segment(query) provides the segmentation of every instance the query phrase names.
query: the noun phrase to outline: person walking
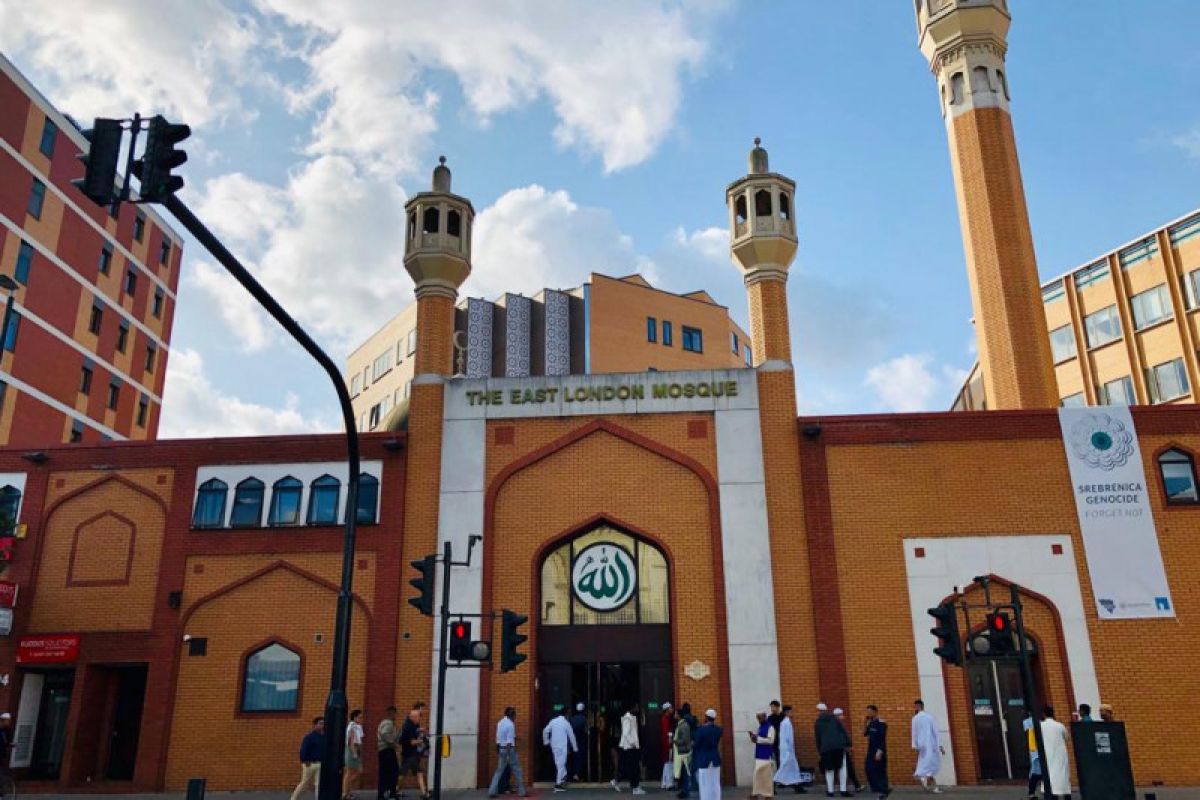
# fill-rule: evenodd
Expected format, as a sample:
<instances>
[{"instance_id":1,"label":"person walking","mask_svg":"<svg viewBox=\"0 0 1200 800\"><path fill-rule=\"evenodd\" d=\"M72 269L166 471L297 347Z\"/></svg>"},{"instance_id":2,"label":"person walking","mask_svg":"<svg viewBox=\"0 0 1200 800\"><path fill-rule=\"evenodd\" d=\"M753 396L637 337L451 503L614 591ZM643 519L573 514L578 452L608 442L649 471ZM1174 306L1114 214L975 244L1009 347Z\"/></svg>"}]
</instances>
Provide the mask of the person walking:
<instances>
[{"instance_id":1,"label":"person walking","mask_svg":"<svg viewBox=\"0 0 1200 800\"><path fill-rule=\"evenodd\" d=\"M428 747L428 740L426 732L422 726L422 715L425 703L416 702L402 725L400 737L401 756L400 761L401 782L407 776L415 776L422 798L429 798L430 794L427 790L424 771L422 767L422 758Z\"/></svg>"},{"instance_id":2,"label":"person walking","mask_svg":"<svg viewBox=\"0 0 1200 800\"><path fill-rule=\"evenodd\" d=\"M779 736L778 743L779 761L774 780L777 785L792 788L798 793L805 793L805 789L801 784L801 776L795 750L795 737L793 724L791 718L792 706L783 704L781 712L781 718L778 726Z\"/></svg>"},{"instance_id":3,"label":"person walking","mask_svg":"<svg viewBox=\"0 0 1200 800\"><path fill-rule=\"evenodd\" d=\"M858 793L862 792L863 788L862 784L857 775L852 752L852 745L853 741L850 736L847 728L843 709L839 708L835 708L833 713L838 723L846 733L847 746L845 751L846 767L848 779L848 784L854 787L854 793Z\"/></svg>"},{"instance_id":4,"label":"person walking","mask_svg":"<svg viewBox=\"0 0 1200 800\"><path fill-rule=\"evenodd\" d=\"M527 796L520 764L516 749L516 735L515 720L517 713L514 707L510 706L505 709L504 714L497 724L495 738L498 755L497 766L489 785L488 796L495 798L500 791L502 777L507 770L516 779L519 797Z\"/></svg>"},{"instance_id":5,"label":"person walking","mask_svg":"<svg viewBox=\"0 0 1200 800\"><path fill-rule=\"evenodd\" d=\"M937 785L936 778L944 751L939 742L936 720L929 712L925 711L923 700L917 699L914 703L914 714L912 720L912 749L917 751L917 762L914 776L924 790L937 794L943 793Z\"/></svg>"},{"instance_id":6,"label":"person walking","mask_svg":"<svg viewBox=\"0 0 1200 800\"><path fill-rule=\"evenodd\" d=\"M620 792L620 778L627 780L634 795L645 795L645 790L640 787L641 771L641 754L638 734L640 706L635 702L620 719L620 737L618 742L619 760L619 773L610 783L614 790Z\"/></svg>"},{"instance_id":7,"label":"person walking","mask_svg":"<svg viewBox=\"0 0 1200 800\"><path fill-rule=\"evenodd\" d=\"M580 702L576 705L575 712L569 720L577 743L577 748L573 755L572 762L572 776L574 781L579 782L583 780L582 776L586 774L586 756L588 744L587 726L588 726L584 703Z\"/></svg>"},{"instance_id":8,"label":"person walking","mask_svg":"<svg viewBox=\"0 0 1200 800\"><path fill-rule=\"evenodd\" d=\"M676 721L675 710L670 702L663 702L662 707L662 715L660 719L660 750L663 760L663 768L661 782L661 788L666 791L675 789L672 739Z\"/></svg>"},{"instance_id":9,"label":"person walking","mask_svg":"<svg viewBox=\"0 0 1200 800\"><path fill-rule=\"evenodd\" d=\"M1043 717L1041 728L1045 752L1045 770L1049 779L1051 794L1056 797L1071 797L1070 773L1068 751L1068 737L1066 727L1054 718L1054 708L1048 705L1043 708Z\"/></svg>"},{"instance_id":10,"label":"person walking","mask_svg":"<svg viewBox=\"0 0 1200 800\"><path fill-rule=\"evenodd\" d=\"M295 788L291 796L291 800L299 800L307 789L312 788L315 797L319 790L320 769L322 756L324 748L324 717L315 717L312 721L312 729L303 737L300 748L299 757L301 768L301 779Z\"/></svg>"},{"instance_id":11,"label":"person walking","mask_svg":"<svg viewBox=\"0 0 1200 800\"><path fill-rule=\"evenodd\" d=\"M717 712L709 708L705 713L705 722L695 730L692 742L692 763L698 786L699 800L720 800L721 789L720 782L720 743L723 733L722 728L716 724Z\"/></svg>"},{"instance_id":12,"label":"person walking","mask_svg":"<svg viewBox=\"0 0 1200 800\"><path fill-rule=\"evenodd\" d=\"M697 724L697 720L691 713L690 703L681 704L679 717L672 740L673 748L673 760L674 776L678 787L677 798L687 798L691 787L692 779L692 742L693 732Z\"/></svg>"},{"instance_id":13,"label":"person walking","mask_svg":"<svg viewBox=\"0 0 1200 800\"><path fill-rule=\"evenodd\" d=\"M567 718L568 711L564 705L559 714L555 715L543 730L543 744L551 749L556 769L556 779L554 787L555 792L566 792L567 766L569 751L576 751L578 747L571 725Z\"/></svg>"},{"instance_id":14,"label":"person walking","mask_svg":"<svg viewBox=\"0 0 1200 800\"><path fill-rule=\"evenodd\" d=\"M342 788L342 800L353 800L353 791L357 789L363 766L362 755L362 748L364 733L361 722L363 712L359 708L351 711L345 734L344 761Z\"/></svg>"},{"instance_id":15,"label":"person walking","mask_svg":"<svg viewBox=\"0 0 1200 800\"><path fill-rule=\"evenodd\" d=\"M768 717L768 721L775 730L775 741L773 747L773 760L775 764L776 773L778 772L780 761L780 727L783 717L782 710L782 706L779 700L772 700L769 705Z\"/></svg>"},{"instance_id":16,"label":"person walking","mask_svg":"<svg viewBox=\"0 0 1200 800\"><path fill-rule=\"evenodd\" d=\"M377 728L377 759L378 765L377 800L389 800L396 796L396 784L399 777L399 762L397 750L398 730L395 723L397 711L396 706L388 706L383 717Z\"/></svg>"},{"instance_id":17,"label":"person walking","mask_svg":"<svg viewBox=\"0 0 1200 800\"><path fill-rule=\"evenodd\" d=\"M1038 795L1042 777L1039 754L1037 748L1035 735L1033 727L1034 721L1031 713L1027 712L1022 724L1023 730L1025 731L1030 760L1027 790L1027 799L1034 800Z\"/></svg>"},{"instance_id":18,"label":"person walking","mask_svg":"<svg viewBox=\"0 0 1200 800\"><path fill-rule=\"evenodd\" d=\"M878 794L878 800L883 800L891 794L892 790L888 782L887 759L887 724L879 717L877 705L872 704L867 706L867 712L864 736L867 740L867 745L864 766L866 776L871 790Z\"/></svg>"},{"instance_id":19,"label":"person walking","mask_svg":"<svg viewBox=\"0 0 1200 800\"><path fill-rule=\"evenodd\" d=\"M823 702L817 706L819 714L814 725L814 732L819 760L819 767L824 773L827 797L833 797L835 789L835 776L842 797L851 796L847 789L846 747L849 743L849 737L844 728Z\"/></svg>"},{"instance_id":20,"label":"person walking","mask_svg":"<svg viewBox=\"0 0 1200 800\"><path fill-rule=\"evenodd\" d=\"M1080 722L1093 722L1094 720L1092 716L1092 709L1090 705L1085 703L1078 706L1078 718Z\"/></svg>"},{"instance_id":21,"label":"person walking","mask_svg":"<svg viewBox=\"0 0 1200 800\"><path fill-rule=\"evenodd\" d=\"M774 794L774 760L775 728L771 725L767 713L759 711L756 715L758 726L757 730L748 732L750 739L754 746L755 762L751 798L771 798Z\"/></svg>"}]
</instances>

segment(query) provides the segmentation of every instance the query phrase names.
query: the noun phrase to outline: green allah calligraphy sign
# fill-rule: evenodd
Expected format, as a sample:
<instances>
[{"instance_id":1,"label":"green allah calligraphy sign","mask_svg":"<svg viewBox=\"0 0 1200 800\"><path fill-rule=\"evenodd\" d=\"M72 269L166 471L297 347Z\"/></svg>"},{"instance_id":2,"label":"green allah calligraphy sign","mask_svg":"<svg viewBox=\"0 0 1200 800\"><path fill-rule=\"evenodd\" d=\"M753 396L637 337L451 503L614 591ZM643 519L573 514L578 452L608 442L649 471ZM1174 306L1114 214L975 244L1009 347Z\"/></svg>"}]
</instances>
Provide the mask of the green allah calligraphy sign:
<instances>
[{"instance_id":1,"label":"green allah calligraphy sign","mask_svg":"<svg viewBox=\"0 0 1200 800\"><path fill-rule=\"evenodd\" d=\"M603 612L611 611L621 607L632 597L636 589L637 577L634 559L623 547L610 543L596 543L587 547L576 556L572 571L572 589L577 599L590 609Z\"/></svg>"}]
</instances>

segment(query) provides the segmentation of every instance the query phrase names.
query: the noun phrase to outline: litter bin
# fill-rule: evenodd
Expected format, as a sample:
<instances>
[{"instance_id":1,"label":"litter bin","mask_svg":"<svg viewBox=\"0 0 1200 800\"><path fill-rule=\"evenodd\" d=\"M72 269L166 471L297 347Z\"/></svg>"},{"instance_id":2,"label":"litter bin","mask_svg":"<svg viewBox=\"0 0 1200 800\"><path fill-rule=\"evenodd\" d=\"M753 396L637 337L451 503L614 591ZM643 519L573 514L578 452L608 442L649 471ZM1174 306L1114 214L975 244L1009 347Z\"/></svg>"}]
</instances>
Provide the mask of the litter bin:
<instances>
[{"instance_id":1,"label":"litter bin","mask_svg":"<svg viewBox=\"0 0 1200 800\"><path fill-rule=\"evenodd\" d=\"M1085 800L1137 800L1124 724L1120 722L1072 722L1071 727L1071 736L1081 796Z\"/></svg>"}]
</instances>

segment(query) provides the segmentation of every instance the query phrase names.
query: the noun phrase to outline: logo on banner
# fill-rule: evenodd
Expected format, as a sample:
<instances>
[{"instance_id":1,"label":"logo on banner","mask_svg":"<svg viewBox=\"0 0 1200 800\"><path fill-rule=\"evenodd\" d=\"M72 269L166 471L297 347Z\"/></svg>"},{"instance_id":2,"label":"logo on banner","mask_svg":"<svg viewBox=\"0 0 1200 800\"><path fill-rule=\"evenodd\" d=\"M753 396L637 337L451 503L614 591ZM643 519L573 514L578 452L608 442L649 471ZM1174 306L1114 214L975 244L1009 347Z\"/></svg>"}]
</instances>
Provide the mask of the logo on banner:
<instances>
[{"instance_id":1,"label":"logo on banner","mask_svg":"<svg viewBox=\"0 0 1200 800\"><path fill-rule=\"evenodd\" d=\"M1069 434L1069 438L1072 450L1076 456L1090 466L1107 472L1125 465L1134 451L1134 438L1132 432L1121 422L1112 418L1108 413L1089 413L1074 423Z\"/></svg>"},{"instance_id":2,"label":"logo on banner","mask_svg":"<svg viewBox=\"0 0 1200 800\"><path fill-rule=\"evenodd\" d=\"M636 566L632 556L623 548L611 543L597 543L587 547L576 556L572 572L572 588L576 597L587 607L597 611L611 611L619 608L631 599L636 589Z\"/></svg>"}]
</instances>

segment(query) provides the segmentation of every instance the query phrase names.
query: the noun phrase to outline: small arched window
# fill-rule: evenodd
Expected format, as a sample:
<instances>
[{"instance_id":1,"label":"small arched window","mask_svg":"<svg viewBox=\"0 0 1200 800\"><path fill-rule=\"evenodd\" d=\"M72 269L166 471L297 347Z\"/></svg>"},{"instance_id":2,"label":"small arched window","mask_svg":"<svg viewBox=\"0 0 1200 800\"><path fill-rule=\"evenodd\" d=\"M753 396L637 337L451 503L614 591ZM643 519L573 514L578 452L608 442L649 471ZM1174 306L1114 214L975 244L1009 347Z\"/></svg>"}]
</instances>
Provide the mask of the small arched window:
<instances>
[{"instance_id":1,"label":"small arched window","mask_svg":"<svg viewBox=\"0 0 1200 800\"><path fill-rule=\"evenodd\" d=\"M770 217L772 214L771 192L766 189L760 189L755 194L755 209L756 217Z\"/></svg>"},{"instance_id":2,"label":"small arched window","mask_svg":"<svg viewBox=\"0 0 1200 800\"><path fill-rule=\"evenodd\" d=\"M422 232L426 234L439 232L440 212L436 207L431 207L426 209L423 215L423 219Z\"/></svg>"},{"instance_id":3,"label":"small arched window","mask_svg":"<svg viewBox=\"0 0 1200 800\"><path fill-rule=\"evenodd\" d=\"M22 492L13 485L5 485L0 490L0 535L12 535L8 533L16 523Z\"/></svg>"},{"instance_id":4,"label":"small arched window","mask_svg":"<svg viewBox=\"0 0 1200 800\"><path fill-rule=\"evenodd\" d=\"M740 225L744 224L748 217L746 200L745 195L739 195L735 201L735 212L736 222Z\"/></svg>"},{"instance_id":5,"label":"small arched window","mask_svg":"<svg viewBox=\"0 0 1200 800\"><path fill-rule=\"evenodd\" d=\"M271 504L268 522L270 526L281 526L296 525L300 523L301 500L303 485L301 481L289 476L276 481L273 487Z\"/></svg>"},{"instance_id":6,"label":"small arched window","mask_svg":"<svg viewBox=\"0 0 1200 800\"><path fill-rule=\"evenodd\" d=\"M972 73L972 92L989 92L993 91L989 73L987 68L983 66L978 66L973 68Z\"/></svg>"},{"instance_id":7,"label":"small arched window","mask_svg":"<svg viewBox=\"0 0 1200 800\"><path fill-rule=\"evenodd\" d=\"M239 482L236 486L230 520L230 527L259 527L262 523L262 513L265 489L265 484L260 480L252 477Z\"/></svg>"},{"instance_id":8,"label":"small arched window","mask_svg":"<svg viewBox=\"0 0 1200 800\"><path fill-rule=\"evenodd\" d=\"M241 711L246 712L295 712L298 708L301 656L278 642L273 642L253 652L246 658L243 681Z\"/></svg>"},{"instance_id":9,"label":"small arched window","mask_svg":"<svg viewBox=\"0 0 1200 800\"><path fill-rule=\"evenodd\" d=\"M311 482L307 518L308 524L336 524L340 492L340 481L329 475L324 475Z\"/></svg>"},{"instance_id":10,"label":"small arched window","mask_svg":"<svg viewBox=\"0 0 1200 800\"><path fill-rule=\"evenodd\" d=\"M192 524L196 528L212 528L221 527L224 522L224 514L227 495L227 484L219 479L213 478L202 483L198 489Z\"/></svg>"},{"instance_id":11,"label":"small arched window","mask_svg":"<svg viewBox=\"0 0 1200 800\"><path fill-rule=\"evenodd\" d=\"M962 72L956 72L951 77L951 105L957 105L962 103L965 95L965 79Z\"/></svg>"},{"instance_id":12,"label":"small arched window","mask_svg":"<svg viewBox=\"0 0 1200 800\"><path fill-rule=\"evenodd\" d=\"M415 238L416 230L416 216L415 212L409 213L408 222L408 238L411 240Z\"/></svg>"},{"instance_id":13,"label":"small arched window","mask_svg":"<svg viewBox=\"0 0 1200 800\"><path fill-rule=\"evenodd\" d=\"M1194 460L1190 454L1183 450L1172 448L1158 456L1158 465L1167 503L1173 504L1193 504L1200 503L1200 491L1198 491Z\"/></svg>"},{"instance_id":14,"label":"small arched window","mask_svg":"<svg viewBox=\"0 0 1200 800\"><path fill-rule=\"evenodd\" d=\"M780 192L779 197L779 215L781 219L790 220L791 218L790 200L788 194L784 192Z\"/></svg>"},{"instance_id":15,"label":"small arched window","mask_svg":"<svg viewBox=\"0 0 1200 800\"><path fill-rule=\"evenodd\" d=\"M450 210L447 215L447 222L446 231L448 235L456 237L461 236L461 216L459 212L455 210Z\"/></svg>"},{"instance_id":16,"label":"small arched window","mask_svg":"<svg viewBox=\"0 0 1200 800\"><path fill-rule=\"evenodd\" d=\"M357 523L362 524L372 524L377 521L376 516L378 504L379 482L374 476L362 472L360 476L359 491L357 503Z\"/></svg>"},{"instance_id":17,"label":"small arched window","mask_svg":"<svg viewBox=\"0 0 1200 800\"><path fill-rule=\"evenodd\" d=\"M1001 71L998 70L996 74L1002 91L1006 100L1011 100L1005 74Z\"/></svg>"}]
</instances>

